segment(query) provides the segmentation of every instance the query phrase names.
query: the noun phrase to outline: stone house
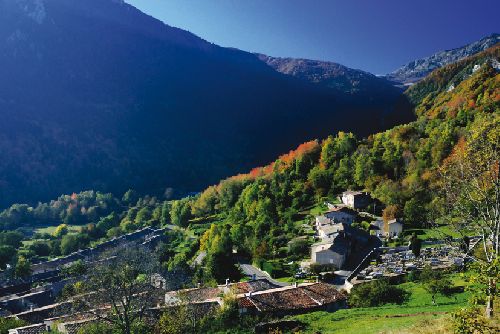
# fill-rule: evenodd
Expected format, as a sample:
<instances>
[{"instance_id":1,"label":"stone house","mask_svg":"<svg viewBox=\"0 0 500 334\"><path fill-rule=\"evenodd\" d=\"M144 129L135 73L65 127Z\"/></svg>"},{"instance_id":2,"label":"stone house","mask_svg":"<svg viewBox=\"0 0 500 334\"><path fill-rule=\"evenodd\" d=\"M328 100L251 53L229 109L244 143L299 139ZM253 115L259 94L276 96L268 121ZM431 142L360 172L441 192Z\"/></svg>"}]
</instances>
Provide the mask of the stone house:
<instances>
[{"instance_id":1,"label":"stone house","mask_svg":"<svg viewBox=\"0 0 500 334\"><path fill-rule=\"evenodd\" d=\"M339 234L330 241L323 242L315 244L311 247L311 259L312 263L317 263L323 265L333 265L334 267L339 269L343 267L350 253L350 242L343 232L342 234Z\"/></svg>"},{"instance_id":2,"label":"stone house","mask_svg":"<svg viewBox=\"0 0 500 334\"><path fill-rule=\"evenodd\" d=\"M356 209L363 209L367 207L367 206L371 204L372 200L369 194L365 192L357 191L344 191L341 198L343 204L349 207Z\"/></svg>"},{"instance_id":3,"label":"stone house","mask_svg":"<svg viewBox=\"0 0 500 334\"><path fill-rule=\"evenodd\" d=\"M387 226L385 231L387 236L390 237L398 237L403 231L403 223L398 219L394 219L387 222Z\"/></svg>"},{"instance_id":4,"label":"stone house","mask_svg":"<svg viewBox=\"0 0 500 334\"><path fill-rule=\"evenodd\" d=\"M251 314L264 313L278 315L298 314L315 310L335 311L346 306L346 295L338 291L335 286L324 283L305 283L307 284L283 287L275 289L241 295L238 299L238 305L241 314Z\"/></svg>"},{"instance_id":5,"label":"stone house","mask_svg":"<svg viewBox=\"0 0 500 334\"><path fill-rule=\"evenodd\" d=\"M341 206L337 206L332 208L327 212L323 215L327 218L330 219L332 223L341 223L352 224L355 220L357 216L357 213L353 210L346 207Z\"/></svg>"}]
</instances>

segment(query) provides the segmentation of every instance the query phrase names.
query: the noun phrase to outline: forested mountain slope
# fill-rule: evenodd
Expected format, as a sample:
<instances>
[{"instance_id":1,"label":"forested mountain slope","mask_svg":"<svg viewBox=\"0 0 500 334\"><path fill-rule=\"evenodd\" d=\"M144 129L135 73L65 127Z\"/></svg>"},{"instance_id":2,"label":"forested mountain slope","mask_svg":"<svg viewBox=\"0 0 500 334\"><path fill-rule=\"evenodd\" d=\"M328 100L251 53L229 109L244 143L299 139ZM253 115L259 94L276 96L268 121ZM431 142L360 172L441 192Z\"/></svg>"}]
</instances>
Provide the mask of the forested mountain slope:
<instances>
[{"instance_id":1,"label":"forested mountain slope","mask_svg":"<svg viewBox=\"0 0 500 334\"><path fill-rule=\"evenodd\" d=\"M459 146L473 134L479 135L498 134L500 127L500 47L496 46L479 54L433 72L430 76L407 91L406 96L416 104L417 120L361 139L350 133L340 132L321 141L317 140L304 143L267 166L253 169L250 173L234 176L208 188L199 195L173 201L166 201L150 196L141 198L131 190L120 199L91 191L62 197L57 200L32 207L25 205L16 205L0 213L0 222L3 229L32 228L35 223L41 225L65 223L84 227L77 236L65 237L63 249L57 238L52 237L50 252L55 255L70 252L95 242L149 225L157 226L171 224L186 228L189 236L181 245L177 239L166 245L166 262L169 268L181 267L190 270L187 265L201 248L208 255L195 275L197 280L222 280L235 272L226 264L234 261L231 249L238 248L240 254L247 254L254 259L274 259L290 240L300 235L300 225L296 224L301 212L347 189L366 189L382 203L384 218L402 217L407 225L418 226L434 219L442 208L439 195L439 168L455 147Z\"/></svg>"},{"instance_id":2,"label":"forested mountain slope","mask_svg":"<svg viewBox=\"0 0 500 334\"><path fill-rule=\"evenodd\" d=\"M260 59L279 72L291 76L313 83L318 84L350 94L355 94L376 100L382 96L389 96L400 93L399 89L393 86L391 82L383 78L380 78L370 73L363 71L349 68L340 64L332 62L306 59L288 58L280 58L263 55L258 55Z\"/></svg>"},{"instance_id":3,"label":"forested mountain slope","mask_svg":"<svg viewBox=\"0 0 500 334\"><path fill-rule=\"evenodd\" d=\"M175 187L180 193L198 190L223 178L267 161L295 143L343 129L363 135L408 121L412 116L398 92L373 99L315 85L276 72L253 54L212 44L188 32L168 26L120 0L0 0L0 153L0 207L19 201L33 203L67 193L90 189L120 193L131 187L143 193L161 194L168 187Z\"/></svg>"}]
</instances>

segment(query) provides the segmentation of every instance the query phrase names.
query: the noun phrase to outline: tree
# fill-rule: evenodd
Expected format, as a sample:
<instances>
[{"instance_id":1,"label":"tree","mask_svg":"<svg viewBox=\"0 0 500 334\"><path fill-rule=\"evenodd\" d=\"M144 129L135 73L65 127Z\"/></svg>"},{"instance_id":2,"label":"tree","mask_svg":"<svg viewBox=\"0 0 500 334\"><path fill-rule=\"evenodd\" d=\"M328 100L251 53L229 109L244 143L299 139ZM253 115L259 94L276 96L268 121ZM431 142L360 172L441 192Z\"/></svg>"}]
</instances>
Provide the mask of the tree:
<instances>
[{"instance_id":1,"label":"tree","mask_svg":"<svg viewBox=\"0 0 500 334\"><path fill-rule=\"evenodd\" d=\"M24 257L23 256L19 256L19 257L16 264L14 273L16 278L24 278L30 275L31 273L31 266L29 261Z\"/></svg>"},{"instance_id":2,"label":"tree","mask_svg":"<svg viewBox=\"0 0 500 334\"><path fill-rule=\"evenodd\" d=\"M17 319L14 318L10 318L0 317L0 334L8 334L10 329L12 329L20 327L27 325L24 321Z\"/></svg>"},{"instance_id":3,"label":"tree","mask_svg":"<svg viewBox=\"0 0 500 334\"><path fill-rule=\"evenodd\" d=\"M37 256L46 256L50 255L51 251L50 247L46 242L42 242L38 241L39 242L35 242L29 246L29 249L33 251Z\"/></svg>"},{"instance_id":4,"label":"tree","mask_svg":"<svg viewBox=\"0 0 500 334\"><path fill-rule=\"evenodd\" d=\"M84 234L72 234L68 235L65 235L61 240L61 244L60 246L62 254L66 255L84 248L88 246L89 240L88 236Z\"/></svg>"},{"instance_id":5,"label":"tree","mask_svg":"<svg viewBox=\"0 0 500 334\"><path fill-rule=\"evenodd\" d=\"M417 237L416 233L414 233L411 238L410 241L410 245L409 247L416 258L420 257L421 248L422 244L422 241Z\"/></svg>"},{"instance_id":6,"label":"tree","mask_svg":"<svg viewBox=\"0 0 500 334\"><path fill-rule=\"evenodd\" d=\"M4 232L0 232L0 245L10 246L14 248L19 248L21 245L22 241L24 237L22 233L15 231L8 231Z\"/></svg>"},{"instance_id":7,"label":"tree","mask_svg":"<svg viewBox=\"0 0 500 334\"><path fill-rule=\"evenodd\" d=\"M453 290L451 288L453 285L450 279L444 276L441 271L432 269L430 266L426 266L422 271L420 278L424 285L425 290L431 295L433 304L436 304L435 298L437 294L447 296L451 295Z\"/></svg>"},{"instance_id":8,"label":"tree","mask_svg":"<svg viewBox=\"0 0 500 334\"><path fill-rule=\"evenodd\" d=\"M417 197L414 197L409 200L405 203L403 211L405 222L412 224L422 223L424 221L425 217L425 211L422 204Z\"/></svg>"},{"instance_id":9,"label":"tree","mask_svg":"<svg viewBox=\"0 0 500 334\"><path fill-rule=\"evenodd\" d=\"M122 200L123 202L129 206L132 206L136 204L139 198L139 196L136 191L132 190L134 189L130 189L123 195Z\"/></svg>"},{"instance_id":10,"label":"tree","mask_svg":"<svg viewBox=\"0 0 500 334\"><path fill-rule=\"evenodd\" d=\"M5 245L0 245L0 269L5 269L5 266L11 261L12 257L16 254L16 250L11 246Z\"/></svg>"},{"instance_id":11,"label":"tree","mask_svg":"<svg viewBox=\"0 0 500 334\"><path fill-rule=\"evenodd\" d=\"M293 240L289 243L288 250L289 255L292 255L299 258L308 255L309 251L309 242L305 239L295 239L297 240Z\"/></svg>"},{"instance_id":12,"label":"tree","mask_svg":"<svg viewBox=\"0 0 500 334\"><path fill-rule=\"evenodd\" d=\"M158 272L158 262L155 256L146 249L140 248L134 249L124 248L113 254L107 254L105 261L94 262L94 266L88 270L88 275L83 287L85 293L81 294L74 300L72 313L81 312L119 329L122 334L134 334L133 328L141 323L147 309L156 303L155 290L151 283L152 275ZM102 311L107 306L111 308L110 312Z\"/></svg>"},{"instance_id":13,"label":"tree","mask_svg":"<svg viewBox=\"0 0 500 334\"><path fill-rule=\"evenodd\" d=\"M211 315L212 311L206 312L208 310L193 303L184 296L180 294L180 299L174 307L170 308L168 312L163 313L156 327L157 328L156 333L161 334L193 334L200 333L200 327L203 319Z\"/></svg>"},{"instance_id":14,"label":"tree","mask_svg":"<svg viewBox=\"0 0 500 334\"><path fill-rule=\"evenodd\" d=\"M144 225L147 221L151 219L151 213L150 209L146 206L145 206L139 210L135 218L135 224L139 226Z\"/></svg>"},{"instance_id":15,"label":"tree","mask_svg":"<svg viewBox=\"0 0 500 334\"><path fill-rule=\"evenodd\" d=\"M87 273L87 266L84 261L80 260L78 260L65 267L62 270L62 274L66 276L71 277L81 276Z\"/></svg>"},{"instance_id":16,"label":"tree","mask_svg":"<svg viewBox=\"0 0 500 334\"><path fill-rule=\"evenodd\" d=\"M498 275L500 263L499 255L500 250L500 145L500 118L497 114L491 121L478 121L467 140L463 138L458 142L449 158L446 159L440 169L442 196L445 200L447 216L459 234L469 233L481 236L483 252L483 257L476 257L480 263L479 267L482 271L479 276L488 278L487 290L486 315L490 319L493 315L494 299L498 292Z\"/></svg>"},{"instance_id":17,"label":"tree","mask_svg":"<svg viewBox=\"0 0 500 334\"><path fill-rule=\"evenodd\" d=\"M177 200L173 202L170 213L171 222L175 225L183 227L187 226L191 217L191 206L189 198L186 198L181 200Z\"/></svg>"},{"instance_id":18,"label":"tree","mask_svg":"<svg viewBox=\"0 0 500 334\"><path fill-rule=\"evenodd\" d=\"M408 300L409 296L408 292L396 286L390 284L384 279L379 279L381 280L372 281L368 283L360 284L356 285L351 291L349 299L349 305L352 307L371 307L378 306L390 303L398 304L402 304Z\"/></svg>"},{"instance_id":19,"label":"tree","mask_svg":"<svg viewBox=\"0 0 500 334\"><path fill-rule=\"evenodd\" d=\"M192 214L197 217L203 217L208 216L214 213L218 200L218 195L217 190L215 186L211 186L201 193L199 197L193 202L191 209Z\"/></svg>"},{"instance_id":20,"label":"tree","mask_svg":"<svg viewBox=\"0 0 500 334\"><path fill-rule=\"evenodd\" d=\"M67 224L59 224L61 225L57 226L53 233L53 236L57 238L59 238L67 234L68 232L68 228Z\"/></svg>"}]
</instances>

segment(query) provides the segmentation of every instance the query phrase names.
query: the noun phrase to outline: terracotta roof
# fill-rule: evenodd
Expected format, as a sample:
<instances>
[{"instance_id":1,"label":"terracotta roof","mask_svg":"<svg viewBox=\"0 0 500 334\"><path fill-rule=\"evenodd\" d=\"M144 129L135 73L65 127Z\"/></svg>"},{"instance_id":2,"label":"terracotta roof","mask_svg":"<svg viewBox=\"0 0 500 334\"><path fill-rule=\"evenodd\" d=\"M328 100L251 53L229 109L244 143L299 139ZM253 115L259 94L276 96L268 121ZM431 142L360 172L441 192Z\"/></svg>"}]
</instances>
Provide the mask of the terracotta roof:
<instances>
[{"instance_id":1,"label":"terracotta roof","mask_svg":"<svg viewBox=\"0 0 500 334\"><path fill-rule=\"evenodd\" d=\"M239 299L239 304L247 308L255 306L258 310L263 312L289 310L299 310L316 308L322 305L333 303L345 299L345 295L341 293L333 286L323 283L316 283L297 287L287 287L260 292L255 294L244 296Z\"/></svg>"},{"instance_id":2,"label":"terracotta roof","mask_svg":"<svg viewBox=\"0 0 500 334\"><path fill-rule=\"evenodd\" d=\"M262 294L254 295L252 297L248 297L260 311L294 310L314 308L318 306L316 302L310 298L299 288L291 289Z\"/></svg>"},{"instance_id":3,"label":"terracotta roof","mask_svg":"<svg viewBox=\"0 0 500 334\"><path fill-rule=\"evenodd\" d=\"M346 295L338 290L333 286L328 284L320 283L311 285L302 287L303 291L311 297L322 304L326 304L333 303L337 301L346 299Z\"/></svg>"},{"instance_id":4,"label":"terracotta roof","mask_svg":"<svg viewBox=\"0 0 500 334\"><path fill-rule=\"evenodd\" d=\"M262 291L276 288L278 286L264 279L261 279L257 280L245 282L241 282L228 285L234 292L236 294L240 294L244 293Z\"/></svg>"},{"instance_id":5,"label":"terracotta roof","mask_svg":"<svg viewBox=\"0 0 500 334\"><path fill-rule=\"evenodd\" d=\"M223 292L218 288L213 288L207 287L209 288L198 288L181 290L177 291L167 292L166 297L171 299L172 302L176 302L180 300L184 300L188 302L200 302L214 299L219 297Z\"/></svg>"},{"instance_id":6,"label":"terracotta roof","mask_svg":"<svg viewBox=\"0 0 500 334\"><path fill-rule=\"evenodd\" d=\"M205 301L212 301L219 298L227 291L232 291L236 294L241 294L266 290L279 287L265 279L259 279L259 280L244 282L233 283L228 285L221 285L217 287L198 288L167 292L166 295L166 299L167 303L174 303L184 299L186 302L197 303Z\"/></svg>"},{"instance_id":7,"label":"terracotta roof","mask_svg":"<svg viewBox=\"0 0 500 334\"><path fill-rule=\"evenodd\" d=\"M255 306L253 302L247 297L243 297L243 298L238 299L238 304L240 308L255 308Z\"/></svg>"}]
</instances>

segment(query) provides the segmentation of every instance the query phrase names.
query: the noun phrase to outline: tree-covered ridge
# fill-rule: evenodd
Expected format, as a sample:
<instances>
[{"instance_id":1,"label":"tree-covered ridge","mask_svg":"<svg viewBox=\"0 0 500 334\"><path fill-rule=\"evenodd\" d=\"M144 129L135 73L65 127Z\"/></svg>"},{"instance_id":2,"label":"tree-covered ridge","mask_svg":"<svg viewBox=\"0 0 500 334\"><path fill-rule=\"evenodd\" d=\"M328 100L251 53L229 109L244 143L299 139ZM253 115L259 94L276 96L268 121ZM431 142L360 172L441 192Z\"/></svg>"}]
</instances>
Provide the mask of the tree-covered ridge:
<instances>
[{"instance_id":1,"label":"tree-covered ridge","mask_svg":"<svg viewBox=\"0 0 500 334\"><path fill-rule=\"evenodd\" d=\"M200 196L179 202L186 208L190 207L191 218L197 219L215 215L227 227L218 233L212 228L203 239L218 238L228 232L231 238L222 238L252 255L254 259L274 257L280 253L289 240L297 236L296 215L308 206L322 201L324 197L331 198L345 189L365 189L383 204L385 218L402 217L407 224L420 225L432 220L442 207L439 197L433 190L437 187L438 168L460 140L466 139L471 132L481 124L490 124L495 127L499 118L500 76L496 67L500 57L500 47L495 47L476 56L436 71L427 79L411 88L407 94L415 101L420 101L415 108L418 120L359 140L353 134L341 132L322 141L304 144L310 149L285 161L279 159L269 166L253 170L249 175L228 179L204 191Z\"/></svg>"},{"instance_id":2,"label":"tree-covered ridge","mask_svg":"<svg viewBox=\"0 0 500 334\"><path fill-rule=\"evenodd\" d=\"M500 45L497 45L473 56L469 57L436 70L431 73L425 78L417 84L412 86L407 90L406 94L416 106L426 106L429 101L431 101L438 95L449 89L453 84L453 87L458 86L461 82L469 77L475 71L474 66L478 65L480 66L488 62L491 67L498 69L500 65L498 62L500 50ZM427 103L423 100L426 99Z\"/></svg>"}]
</instances>

